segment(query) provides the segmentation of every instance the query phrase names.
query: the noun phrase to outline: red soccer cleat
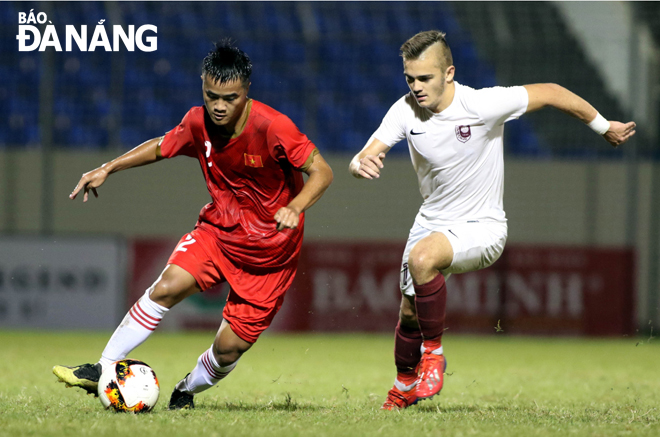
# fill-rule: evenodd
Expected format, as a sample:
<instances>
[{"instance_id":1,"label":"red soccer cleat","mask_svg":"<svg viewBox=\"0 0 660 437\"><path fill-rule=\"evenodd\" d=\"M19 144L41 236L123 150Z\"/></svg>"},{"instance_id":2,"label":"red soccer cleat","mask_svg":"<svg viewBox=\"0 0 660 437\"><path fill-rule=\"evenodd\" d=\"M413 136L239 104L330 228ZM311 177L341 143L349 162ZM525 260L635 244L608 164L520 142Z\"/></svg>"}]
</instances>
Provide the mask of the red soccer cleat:
<instances>
[{"instance_id":1,"label":"red soccer cleat","mask_svg":"<svg viewBox=\"0 0 660 437\"><path fill-rule=\"evenodd\" d=\"M418 399L416 392L416 387L414 387L408 391L403 391L399 390L395 385L388 393L386 400L381 408L383 410L397 410L404 409L408 407L417 403Z\"/></svg>"},{"instance_id":2,"label":"red soccer cleat","mask_svg":"<svg viewBox=\"0 0 660 437\"><path fill-rule=\"evenodd\" d=\"M443 386L443 375L447 365L444 355L437 355L432 353L432 350L426 349L423 354L420 362L419 371L419 377L417 385L417 392L416 394L419 399L429 399L439 393Z\"/></svg>"}]
</instances>

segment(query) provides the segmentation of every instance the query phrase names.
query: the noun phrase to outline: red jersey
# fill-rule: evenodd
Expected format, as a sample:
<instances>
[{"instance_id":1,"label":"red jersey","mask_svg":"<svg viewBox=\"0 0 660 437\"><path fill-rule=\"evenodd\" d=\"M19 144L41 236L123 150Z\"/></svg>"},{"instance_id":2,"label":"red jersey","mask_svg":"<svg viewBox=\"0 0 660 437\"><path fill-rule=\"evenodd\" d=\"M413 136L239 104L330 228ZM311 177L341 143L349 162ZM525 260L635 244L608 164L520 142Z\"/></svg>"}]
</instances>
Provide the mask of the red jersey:
<instances>
[{"instance_id":1,"label":"red jersey","mask_svg":"<svg viewBox=\"0 0 660 437\"><path fill-rule=\"evenodd\" d=\"M273 217L280 208L288 205L301 190L304 183L301 172L297 170L303 166L315 146L294 124L288 117L260 102L252 100L251 109L243 132L236 138L228 138L220 135L220 128L213 123L203 106L191 108L177 127L166 134L161 145L161 156L168 158L181 155L197 158L200 163L212 201L201 209L198 225L210 229L217 235L222 253L238 267L247 266L254 268L280 268L297 259L302 242L305 215L301 213L298 228L276 231L277 224Z\"/></svg>"}]
</instances>

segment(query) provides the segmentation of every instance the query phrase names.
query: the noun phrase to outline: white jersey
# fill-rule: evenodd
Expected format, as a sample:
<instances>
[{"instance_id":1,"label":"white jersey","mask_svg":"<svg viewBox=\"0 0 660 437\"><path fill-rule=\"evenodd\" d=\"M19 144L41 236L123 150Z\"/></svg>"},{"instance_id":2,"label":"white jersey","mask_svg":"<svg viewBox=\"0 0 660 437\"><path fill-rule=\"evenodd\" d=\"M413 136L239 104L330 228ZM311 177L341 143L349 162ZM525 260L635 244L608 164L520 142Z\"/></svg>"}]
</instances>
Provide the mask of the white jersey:
<instances>
[{"instance_id":1,"label":"white jersey","mask_svg":"<svg viewBox=\"0 0 660 437\"><path fill-rule=\"evenodd\" d=\"M449 107L437 114L426 108L420 108L411 92L404 96L391 107L373 136L390 147L407 138L413 165L417 173L420 191L424 201L415 221L427 229L460 223L484 221L506 222L503 206L503 131L505 122L519 117L526 111L528 104L528 94L524 87L496 87L477 90L455 82L455 95Z\"/></svg>"}]
</instances>

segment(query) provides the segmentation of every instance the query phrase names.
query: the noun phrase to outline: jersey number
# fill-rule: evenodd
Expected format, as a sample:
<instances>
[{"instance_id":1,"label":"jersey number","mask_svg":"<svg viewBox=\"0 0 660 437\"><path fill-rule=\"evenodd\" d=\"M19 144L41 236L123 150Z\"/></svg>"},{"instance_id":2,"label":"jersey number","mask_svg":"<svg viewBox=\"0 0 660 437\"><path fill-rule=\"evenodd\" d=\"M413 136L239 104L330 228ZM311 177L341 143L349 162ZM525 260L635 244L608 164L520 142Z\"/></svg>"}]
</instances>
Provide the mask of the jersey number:
<instances>
[{"instance_id":1,"label":"jersey number","mask_svg":"<svg viewBox=\"0 0 660 437\"><path fill-rule=\"evenodd\" d=\"M196 241L192 236L188 235L185 240L179 244L175 250L175 252L178 251L186 252L189 249L185 246L188 246L196 242Z\"/></svg>"},{"instance_id":2,"label":"jersey number","mask_svg":"<svg viewBox=\"0 0 660 437\"><path fill-rule=\"evenodd\" d=\"M212 147L212 143L209 141L205 141L206 153L206 158L210 158L210 155ZM212 162L209 161L207 164L208 164L208 167L212 167Z\"/></svg>"}]
</instances>

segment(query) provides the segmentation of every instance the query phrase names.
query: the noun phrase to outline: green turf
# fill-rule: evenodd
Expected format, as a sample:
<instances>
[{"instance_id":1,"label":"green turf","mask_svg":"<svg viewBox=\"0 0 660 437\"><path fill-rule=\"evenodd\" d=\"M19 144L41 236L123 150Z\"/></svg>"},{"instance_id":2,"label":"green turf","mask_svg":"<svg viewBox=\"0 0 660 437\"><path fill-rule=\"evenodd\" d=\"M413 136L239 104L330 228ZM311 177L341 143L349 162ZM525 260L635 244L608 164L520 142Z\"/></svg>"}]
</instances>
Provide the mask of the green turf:
<instances>
[{"instance_id":1,"label":"green turf","mask_svg":"<svg viewBox=\"0 0 660 437\"><path fill-rule=\"evenodd\" d=\"M646 339L599 340L514 338L494 334L488 337L445 336L444 346L449 365L442 395L401 412L383 412L378 410L393 380L392 338L380 335L265 335L242 359L236 370L216 387L196 397L196 410L171 412L165 409L174 384L191 369L200 353L209 346L214 333L188 335L157 333L130 356L149 362L158 374L162 389L160 400L154 412L142 415L117 414L103 410L98 400L77 389L65 389L50 372L53 364L77 364L96 360L109 334L0 332L0 435L178 436L251 435L370 435L515 436L548 435L561 436L660 435L660 345Z\"/></svg>"}]
</instances>

